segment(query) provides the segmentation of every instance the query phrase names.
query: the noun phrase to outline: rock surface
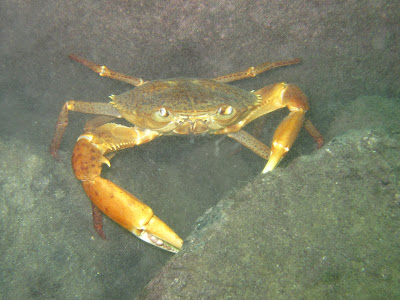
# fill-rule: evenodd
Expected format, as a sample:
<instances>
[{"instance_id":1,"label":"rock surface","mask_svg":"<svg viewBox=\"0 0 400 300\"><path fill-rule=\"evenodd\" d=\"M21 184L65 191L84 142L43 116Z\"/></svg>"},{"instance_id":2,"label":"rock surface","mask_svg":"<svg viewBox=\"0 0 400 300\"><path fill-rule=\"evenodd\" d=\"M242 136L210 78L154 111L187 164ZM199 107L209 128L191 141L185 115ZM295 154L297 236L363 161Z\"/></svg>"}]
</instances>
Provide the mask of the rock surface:
<instances>
[{"instance_id":1,"label":"rock surface","mask_svg":"<svg viewBox=\"0 0 400 300\"><path fill-rule=\"evenodd\" d=\"M74 177L70 165L71 150L89 116L73 112L60 149L61 162L55 162L47 152L60 108L69 99L106 102L110 94L119 94L133 88L124 83L101 77L67 58L69 53L75 53L120 72L150 80L184 76L208 78L242 70L263 62L301 57L302 64L286 67L231 84L249 90L255 90L271 83L285 81L299 85L309 97L310 109L308 116L329 141L335 142L335 136L357 146L358 140L348 141L351 129L364 130L360 137L378 136L377 140L396 140L397 101L386 98L400 98L400 68L399 1L317 1L295 0L283 3L279 0L262 1L226 0L203 2L190 0L156 1L113 1L101 0L43 1L3 0L0 12L1 43L0 86L0 181L2 189L0 196L0 299L97 299L134 298L172 256L142 242L105 217L104 229L108 238L105 242L95 235L92 225L90 204L79 183ZM258 176L266 162L249 151L241 148L231 139L220 137L165 137L139 147L122 151L112 161L112 167L104 169L103 176L125 188L150 205L157 215L185 239L196 226L195 220L219 201L255 185L266 193L282 194L299 180L304 180L301 193L309 192L307 182L313 182L315 176L302 176L286 188L272 179L284 180L286 168L294 168L315 150L315 144L303 130L290 152L280 164L276 174ZM288 111L284 109L269 115L260 139L269 145L274 129ZM326 154L324 148L305 165L315 160L325 163L319 155ZM359 98L363 95L380 95L382 100ZM261 182L263 178L269 182L268 192ZM206 218L199 227L210 227ZM214 213L216 217L226 221L223 215ZM252 132L251 123L246 130ZM186 244L191 247L191 237Z\"/></svg>"},{"instance_id":2,"label":"rock surface","mask_svg":"<svg viewBox=\"0 0 400 300\"><path fill-rule=\"evenodd\" d=\"M223 199L197 222L197 228L188 238L183 251L174 257L147 286L140 299L211 299L221 297L239 299L296 299L300 298L319 299L381 298L392 299L400 297L399 281L400 249L399 229L400 223L400 126L398 117L400 110L395 106L398 100L392 100L376 97L363 97L354 102L350 108L336 119L344 121L346 115L352 117L347 122L374 117L374 121L362 127L372 126L368 129L350 130L336 137L313 155L298 158L285 168L279 168L269 174L261 175L237 192ZM371 106L381 106L380 114L370 110ZM340 126L331 130L340 130Z\"/></svg>"}]
</instances>

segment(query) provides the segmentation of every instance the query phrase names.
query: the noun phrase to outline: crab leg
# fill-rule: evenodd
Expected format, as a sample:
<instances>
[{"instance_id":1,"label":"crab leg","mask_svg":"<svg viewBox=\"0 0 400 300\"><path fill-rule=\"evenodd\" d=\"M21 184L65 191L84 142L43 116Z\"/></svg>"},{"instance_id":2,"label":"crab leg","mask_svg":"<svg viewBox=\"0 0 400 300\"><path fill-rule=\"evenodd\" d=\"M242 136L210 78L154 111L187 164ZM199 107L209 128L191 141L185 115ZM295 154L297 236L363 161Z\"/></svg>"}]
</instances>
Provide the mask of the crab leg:
<instances>
[{"instance_id":1,"label":"crab leg","mask_svg":"<svg viewBox=\"0 0 400 300\"><path fill-rule=\"evenodd\" d=\"M143 79L123 74L109 69L105 66L98 65L82 57L75 54L70 54L69 57L70 58L78 62L92 70L102 76L117 80L122 81L135 86L139 86L145 83Z\"/></svg>"},{"instance_id":2,"label":"crab leg","mask_svg":"<svg viewBox=\"0 0 400 300\"><path fill-rule=\"evenodd\" d=\"M142 202L133 195L110 181L100 177L103 162L109 166L111 162L103 155L109 152L130 147L151 141L160 134L150 130L141 130L135 127L131 128L116 124L109 123L99 127L91 132L87 132L79 137L74 149L72 159L72 164L76 177L82 181L82 185L86 193L94 204L109 217L123 227L128 230L139 238L159 248L176 253L181 249L183 242L179 236L154 214L151 208Z\"/></svg>"},{"instance_id":3,"label":"crab leg","mask_svg":"<svg viewBox=\"0 0 400 300\"><path fill-rule=\"evenodd\" d=\"M121 118L120 112L109 103L88 102L72 100L68 100L70 101L65 102L58 117L54 134L52 142L50 146L50 153L54 158L58 159L58 150L60 145L66 128L68 124L68 111L74 111L84 113L102 115L108 117L108 121L112 118ZM86 127L92 127L91 123L96 123L93 121L89 121ZM98 120L98 116L94 119Z\"/></svg>"},{"instance_id":4,"label":"crab leg","mask_svg":"<svg viewBox=\"0 0 400 300\"><path fill-rule=\"evenodd\" d=\"M301 63L301 59L297 58L295 58L295 59L283 61L271 62L266 62L262 64L255 67L251 67L243 71L238 72L234 73L228 74L214 78L212 79L215 80L215 81L225 83L239 80L251 77L254 77L259 74L268 71L268 70L284 66Z\"/></svg>"},{"instance_id":5,"label":"crab leg","mask_svg":"<svg viewBox=\"0 0 400 300\"><path fill-rule=\"evenodd\" d=\"M268 160L270 153L270 148L260 141L253 136L249 134L243 130L241 130L233 133L229 133L228 136L233 139L240 143L254 152L258 155L266 160Z\"/></svg>"},{"instance_id":6,"label":"crab leg","mask_svg":"<svg viewBox=\"0 0 400 300\"><path fill-rule=\"evenodd\" d=\"M105 234L102 229L103 225L102 215L102 211L92 202L91 201L92 211L93 221L94 229L103 240L106 240L106 238Z\"/></svg>"},{"instance_id":7,"label":"crab leg","mask_svg":"<svg viewBox=\"0 0 400 300\"><path fill-rule=\"evenodd\" d=\"M313 138L317 144L317 148L319 149L323 146L324 142L322 134L318 131L318 130L312 123L309 119L305 119L304 124L304 126L307 131Z\"/></svg>"}]
</instances>

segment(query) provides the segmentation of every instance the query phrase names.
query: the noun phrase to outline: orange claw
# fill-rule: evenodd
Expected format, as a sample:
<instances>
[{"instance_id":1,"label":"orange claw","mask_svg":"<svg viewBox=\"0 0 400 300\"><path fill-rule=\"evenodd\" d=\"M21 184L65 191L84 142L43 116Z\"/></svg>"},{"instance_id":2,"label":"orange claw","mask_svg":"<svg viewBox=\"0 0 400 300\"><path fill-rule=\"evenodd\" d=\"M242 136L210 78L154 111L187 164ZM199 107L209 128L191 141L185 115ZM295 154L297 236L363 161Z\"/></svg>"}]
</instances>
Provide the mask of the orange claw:
<instances>
[{"instance_id":1,"label":"orange claw","mask_svg":"<svg viewBox=\"0 0 400 300\"><path fill-rule=\"evenodd\" d=\"M304 118L305 113L301 108L299 111L291 112L280 124L276 130L274 134L271 149L270 157L262 173L268 172L274 169L281 159L286 155L290 148L293 144L301 128Z\"/></svg>"},{"instance_id":2,"label":"orange claw","mask_svg":"<svg viewBox=\"0 0 400 300\"><path fill-rule=\"evenodd\" d=\"M181 249L183 242L179 236L163 222L155 216L151 208L145 204L128 192L106 179L101 178L100 175L103 162L110 166L110 162L102 155L108 150L108 146L105 140L98 136L89 133L85 133L79 137L74 149L72 157L72 164L75 175L78 179L82 181L82 185L86 193L95 205L110 218L135 235L139 238L153 245L168 251L176 253ZM106 126L102 127L110 129Z\"/></svg>"},{"instance_id":3,"label":"orange claw","mask_svg":"<svg viewBox=\"0 0 400 300\"><path fill-rule=\"evenodd\" d=\"M310 108L306 97L300 88L295 85L283 83L278 83L263 88L255 92L260 98L262 104L266 104L265 107L261 104L260 109L260 114L266 113L264 111L272 110L283 107L287 107L291 113L280 123L274 134L269 159L262 173L268 172L274 169L279 162L287 153L294 142L305 120L305 113Z\"/></svg>"}]
</instances>

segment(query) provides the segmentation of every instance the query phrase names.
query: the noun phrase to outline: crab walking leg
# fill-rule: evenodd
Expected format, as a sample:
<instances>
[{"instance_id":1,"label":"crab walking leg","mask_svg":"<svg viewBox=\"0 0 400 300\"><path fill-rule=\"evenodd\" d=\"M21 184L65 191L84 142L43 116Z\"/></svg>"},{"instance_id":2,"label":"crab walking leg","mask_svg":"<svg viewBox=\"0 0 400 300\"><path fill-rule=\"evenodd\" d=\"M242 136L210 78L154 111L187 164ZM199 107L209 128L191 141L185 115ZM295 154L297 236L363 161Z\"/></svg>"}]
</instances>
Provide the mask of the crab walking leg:
<instances>
[{"instance_id":1,"label":"crab walking leg","mask_svg":"<svg viewBox=\"0 0 400 300\"><path fill-rule=\"evenodd\" d=\"M117 80L122 81L135 86L139 86L145 83L143 79L123 74L109 69L105 66L102 66L88 60L82 57L75 54L70 54L69 57L70 58L78 62L102 76Z\"/></svg>"},{"instance_id":2,"label":"crab walking leg","mask_svg":"<svg viewBox=\"0 0 400 300\"><path fill-rule=\"evenodd\" d=\"M92 131L93 130L98 127L102 125L110 122L115 119L115 116L103 115L99 115L88 120L85 124L84 128L84 132Z\"/></svg>"},{"instance_id":3,"label":"crab walking leg","mask_svg":"<svg viewBox=\"0 0 400 300\"><path fill-rule=\"evenodd\" d=\"M50 146L50 153L54 158L58 159L58 150L60 145L66 128L68 124L68 111L74 111L84 113L93 114L104 115L115 118L121 118L120 112L109 103L88 102L72 100L68 100L70 101L65 102L59 114L56 124L56 126L52 142Z\"/></svg>"},{"instance_id":4,"label":"crab walking leg","mask_svg":"<svg viewBox=\"0 0 400 300\"><path fill-rule=\"evenodd\" d=\"M101 126L92 132L87 132L79 137L74 149L72 159L72 164L76 177L82 181L82 185L86 193L94 204L109 217L123 227L128 230L139 238L155 246L174 253L178 252L182 248L183 241L176 233L157 217L154 214L151 208L142 202L133 195L110 181L100 177L103 162L110 166L109 160L103 156L109 152L130 147L151 141L160 134L150 130L141 130L137 128L131 128L116 124L110 123Z\"/></svg>"},{"instance_id":5,"label":"crab walking leg","mask_svg":"<svg viewBox=\"0 0 400 300\"><path fill-rule=\"evenodd\" d=\"M284 66L301 63L301 59L297 58L295 58L295 59L283 61L271 62L266 62L262 64L255 67L251 67L243 71L238 72L234 73L228 74L214 78L212 79L215 80L215 81L225 83L239 80L251 77L254 77L259 74L268 71L268 70Z\"/></svg>"},{"instance_id":6,"label":"crab walking leg","mask_svg":"<svg viewBox=\"0 0 400 300\"><path fill-rule=\"evenodd\" d=\"M91 201L92 211L93 221L94 229L103 240L106 240L106 236L102 229L103 225L102 215L102 211L92 202Z\"/></svg>"},{"instance_id":7,"label":"crab walking leg","mask_svg":"<svg viewBox=\"0 0 400 300\"><path fill-rule=\"evenodd\" d=\"M313 138L317 144L317 149L319 149L323 146L324 142L323 136L322 135L318 130L312 123L310 120L306 119L305 118L304 125L304 126L307 131Z\"/></svg>"},{"instance_id":8,"label":"crab walking leg","mask_svg":"<svg viewBox=\"0 0 400 300\"><path fill-rule=\"evenodd\" d=\"M235 140L240 143L244 146L251 150L258 155L268 161L270 153L270 148L254 137L243 130L240 130L240 131L232 133L227 134L229 137Z\"/></svg>"}]
</instances>

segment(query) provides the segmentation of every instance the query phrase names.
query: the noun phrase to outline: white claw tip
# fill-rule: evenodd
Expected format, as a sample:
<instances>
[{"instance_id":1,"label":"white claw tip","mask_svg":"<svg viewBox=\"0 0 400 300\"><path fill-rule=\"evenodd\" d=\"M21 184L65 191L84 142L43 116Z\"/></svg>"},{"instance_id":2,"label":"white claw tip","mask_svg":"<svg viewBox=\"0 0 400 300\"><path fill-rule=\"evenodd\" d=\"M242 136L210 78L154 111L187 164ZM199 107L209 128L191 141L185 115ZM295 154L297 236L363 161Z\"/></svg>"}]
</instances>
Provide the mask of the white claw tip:
<instances>
[{"instance_id":1,"label":"white claw tip","mask_svg":"<svg viewBox=\"0 0 400 300\"><path fill-rule=\"evenodd\" d=\"M262 173L263 174L265 174L273 170L271 170L271 169L266 166L263 170Z\"/></svg>"}]
</instances>

